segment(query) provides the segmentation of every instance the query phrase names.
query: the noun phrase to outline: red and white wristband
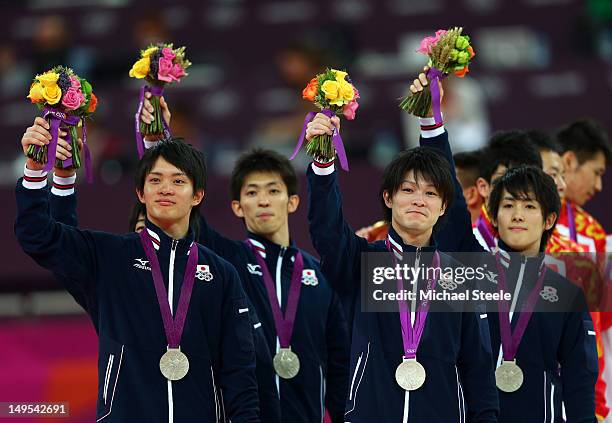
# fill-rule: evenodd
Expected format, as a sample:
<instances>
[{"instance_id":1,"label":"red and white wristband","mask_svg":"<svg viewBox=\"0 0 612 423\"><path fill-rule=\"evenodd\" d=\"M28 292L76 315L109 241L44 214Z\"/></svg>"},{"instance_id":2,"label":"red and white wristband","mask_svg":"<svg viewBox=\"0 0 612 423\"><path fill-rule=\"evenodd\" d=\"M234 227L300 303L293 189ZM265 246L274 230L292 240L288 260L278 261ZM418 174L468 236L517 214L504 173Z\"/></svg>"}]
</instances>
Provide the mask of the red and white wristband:
<instances>
[{"instance_id":1,"label":"red and white wristband","mask_svg":"<svg viewBox=\"0 0 612 423\"><path fill-rule=\"evenodd\" d=\"M68 196L74 194L75 191L76 173L71 176L67 177L60 177L54 174L53 177L53 185L52 183L51 193L58 196Z\"/></svg>"},{"instance_id":2,"label":"red and white wristband","mask_svg":"<svg viewBox=\"0 0 612 423\"><path fill-rule=\"evenodd\" d=\"M436 124L433 116L428 118L419 118L419 120L421 131L421 136L424 138L432 138L441 135L445 130L443 122Z\"/></svg>"},{"instance_id":3,"label":"red and white wristband","mask_svg":"<svg viewBox=\"0 0 612 423\"><path fill-rule=\"evenodd\" d=\"M28 169L26 165L24 165L24 174L22 182L23 187L29 189L41 189L47 187L47 175L48 173L42 170L34 170Z\"/></svg>"},{"instance_id":4,"label":"red and white wristband","mask_svg":"<svg viewBox=\"0 0 612 423\"><path fill-rule=\"evenodd\" d=\"M329 175L333 173L335 169L335 159L333 159L327 162L323 162L313 161L311 166L313 170L313 171L316 175L323 176Z\"/></svg>"}]
</instances>

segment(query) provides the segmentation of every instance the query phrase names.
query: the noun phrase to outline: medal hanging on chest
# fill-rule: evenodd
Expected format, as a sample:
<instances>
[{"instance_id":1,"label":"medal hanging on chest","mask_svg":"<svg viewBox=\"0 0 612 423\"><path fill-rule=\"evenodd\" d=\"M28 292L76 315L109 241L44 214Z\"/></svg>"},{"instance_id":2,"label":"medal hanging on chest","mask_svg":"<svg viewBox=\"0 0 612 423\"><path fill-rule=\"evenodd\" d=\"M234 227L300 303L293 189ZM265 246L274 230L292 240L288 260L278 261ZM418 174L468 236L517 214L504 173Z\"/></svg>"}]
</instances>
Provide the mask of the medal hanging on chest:
<instances>
[{"instance_id":1,"label":"medal hanging on chest","mask_svg":"<svg viewBox=\"0 0 612 423\"><path fill-rule=\"evenodd\" d=\"M290 347L299 298L302 284L301 279L304 266L302 254L298 251L296 255L294 265L284 317L278 300L274 282L265 261L251 243L247 239L246 243L251 249L261 269L263 279L272 311L277 335L279 340L280 348L273 359L273 367L278 376L284 379L292 379L299 373L300 367L300 360L296 353L292 351Z\"/></svg>"},{"instance_id":2,"label":"medal hanging on chest","mask_svg":"<svg viewBox=\"0 0 612 423\"><path fill-rule=\"evenodd\" d=\"M418 362L416 355L424 329L430 305L430 301L426 297L419 304L416 313L414 324L411 321L409 307L407 301L400 296L397 296L403 299L398 300L400 322L402 331L402 336L404 352L402 363L399 364L395 372L395 378L398 385L403 389L407 391L411 391L419 389L426 382L426 371L422 364ZM440 258L439 254L436 250L433 255L432 266L435 270L440 268ZM427 288L428 292L434 290L437 282L435 278L427 281ZM398 279L398 292L403 292L403 279ZM387 248L392 252L389 240L386 239ZM393 255L394 262L397 264L397 258ZM416 280L412 283L418 283Z\"/></svg>"},{"instance_id":3,"label":"medal hanging on chest","mask_svg":"<svg viewBox=\"0 0 612 423\"><path fill-rule=\"evenodd\" d=\"M141 243L149 261L153 280L167 340L168 346L167 350L160 359L159 364L160 371L165 378L171 381L176 381L185 377L189 370L189 361L187 357L180 349L180 344L192 292L198 259L198 250L195 242L191 245L185 271L177 310L174 318L173 318L158 259L152 246L152 242L146 228L140 232Z\"/></svg>"},{"instance_id":4,"label":"medal hanging on chest","mask_svg":"<svg viewBox=\"0 0 612 423\"><path fill-rule=\"evenodd\" d=\"M501 337L501 346L503 353L503 362L495 371L496 384L499 390L508 393L516 392L522 385L524 381L523 371L516 362L516 355L522 338L530 320L542 287L544 278L546 271L546 267L542 266L539 277L534 287L528 296L524 308L521 312L514 331L512 331L510 319L510 312L507 301L502 298L501 291L507 292L506 275L500 260L499 253L495 256L499 276L497 286L500 297L498 304L500 333Z\"/></svg>"}]
</instances>

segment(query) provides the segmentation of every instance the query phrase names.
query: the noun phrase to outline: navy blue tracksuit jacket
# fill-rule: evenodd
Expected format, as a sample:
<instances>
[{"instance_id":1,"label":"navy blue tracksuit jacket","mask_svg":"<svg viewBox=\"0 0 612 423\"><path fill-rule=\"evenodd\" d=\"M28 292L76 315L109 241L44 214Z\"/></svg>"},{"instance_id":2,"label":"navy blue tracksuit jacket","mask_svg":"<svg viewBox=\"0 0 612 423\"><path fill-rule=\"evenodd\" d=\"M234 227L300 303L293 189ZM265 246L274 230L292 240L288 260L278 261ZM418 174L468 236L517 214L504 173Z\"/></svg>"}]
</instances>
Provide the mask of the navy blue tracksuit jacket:
<instances>
[{"instance_id":1,"label":"navy blue tracksuit jacket","mask_svg":"<svg viewBox=\"0 0 612 423\"><path fill-rule=\"evenodd\" d=\"M394 374L404 355L399 314L392 312L362 312L362 292L360 276L362 253L388 251L384 241L370 243L355 234L343 217L341 196L337 181L337 173L332 167L326 167L322 175L315 174L312 168L308 169L310 231L314 246L320 254L323 273L339 294L347 312L352 331L349 390L345 413L346 422L433 423L466 422L497 422L498 402L493 373L490 338L486 315L464 312L432 312L428 315L421 343L417 352L417 359L426 368L427 378L422 387L414 391L405 391L397 385ZM391 228L390 241L403 253L416 252L416 247L405 244ZM441 267L456 265L448 256L441 254ZM421 248L421 251L432 253L436 246Z\"/></svg>"},{"instance_id":2,"label":"navy blue tracksuit jacket","mask_svg":"<svg viewBox=\"0 0 612 423\"><path fill-rule=\"evenodd\" d=\"M280 394L281 421L287 423L305 423L322 422L325 408L329 411L334 423L343 421L343 414L348 382L349 342L346 321L340 302L323 276L317 260L305 251L299 250L303 254L304 264L301 290L291 343L292 350L299 356L301 368L297 376L288 380L276 377L270 360L268 374L273 377ZM242 241L228 239L213 229L202 216L199 241L234 265L238 272L247 295L257 312L265 338L273 357L279 346L271 308L259 265L251 249ZM294 261L298 249L293 243L288 247L281 246L253 233L247 232L247 236L264 259L276 286L276 292L281 294L281 308L284 314L287 301Z\"/></svg>"},{"instance_id":3,"label":"navy blue tracksuit jacket","mask_svg":"<svg viewBox=\"0 0 612 423\"><path fill-rule=\"evenodd\" d=\"M150 269L138 234L116 235L100 232L79 230L56 222L51 218L48 189L42 186L37 189L24 188L20 179L16 189L18 212L15 224L15 233L24 251L42 266L54 272L67 289L87 310L99 335L99 384L97 406L97 420L103 422L145 421L150 422L222 422L259 422L254 347L246 297L234 268L207 248L198 245L198 265L208 265L213 278L210 282L197 280L194 287L180 347L190 360L190 371L184 379L172 382L165 379L159 369L159 361L166 349L167 343ZM148 221L147 227L157 253L165 283L176 310L189 248L194 241L192 234L180 240L173 240Z\"/></svg>"},{"instance_id":4,"label":"navy blue tracksuit jacket","mask_svg":"<svg viewBox=\"0 0 612 423\"><path fill-rule=\"evenodd\" d=\"M561 423L563 419L561 410L564 403L568 423L595 423L595 384L598 373L598 366L595 333L582 290L556 272L547 269L542 291L535 310L546 310L532 315L516 355L517 364L522 368L525 377L523 386L514 393L499 392L500 404L500 423L530 422ZM454 179L455 193L453 206L447 212L447 223L437 235L440 250L450 252L481 252L488 269L497 269L492 255L485 251L473 234L470 216L457 178L447 133L445 131L431 138L421 138L420 145L434 148L441 152L449 162ZM512 292L512 298L519 297L515 309L520 311L524 300L535 284L543 256L525 259L500 240L499 245L506 269L508 289ZM499 319L497 313L489 313L489 324L496 367L501 364ZM512 325L516 325L520 312L512 314Z\"/></svg>"},{"instance_id":5,"label":"navy blue tracksuit jacket","mask_svg":"<svg viewBox=\"0 0 612 423\"><path fill-rule=\"evenodd\" d=\"M256 359L256 371L260 416L261 421L268 423L281 423L280 405L272 365L273 358L256 312L247 297L252 328ZM78 217L76 211L77 200L73 190L62 192L57 190L57 183L54 176L54 187L51 191L50 199L51 215L57 221L74 227L78 227ZM74 296L77 302L86 309L86 299L79 296Z\"/></svg>"}]
</instances>

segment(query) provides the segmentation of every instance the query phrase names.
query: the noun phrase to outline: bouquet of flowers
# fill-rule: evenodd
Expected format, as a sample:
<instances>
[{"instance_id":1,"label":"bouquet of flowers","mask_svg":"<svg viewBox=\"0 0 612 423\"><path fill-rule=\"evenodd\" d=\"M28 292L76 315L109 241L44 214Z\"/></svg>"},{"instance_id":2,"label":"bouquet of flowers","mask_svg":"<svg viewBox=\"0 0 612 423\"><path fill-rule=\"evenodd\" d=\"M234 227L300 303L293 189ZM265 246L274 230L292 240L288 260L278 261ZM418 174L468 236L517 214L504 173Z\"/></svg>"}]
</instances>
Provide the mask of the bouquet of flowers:
<instances>
[{"instance_id":1,"label":"bouquet of flowers","mask_svg":"<svg viewBox=\"0 0 612 423\"><path fill-rule=\"evenodd\" d=\"M327 117L342 116L349 120L353 120L358 106L359 93L348 76L347 72L333 69L329 69L313 78L302 92L303 99L313 102ZM341 166L344 170L348 170L348 164L341 137L335 129L333 135L323 135L314 137L306 146L306 152L316 160L326 162L332 160L337 152ZM316 114L312 111L306 117L300 138L291 159L297 155L303 143L307 125Z\"/></svg>"},{"instance_id":2,"label":"bouquet of flowers","mask_svg":"<svg viewBox=\"0 0 612 423\"><path fill-rule=\"evenodd\" d=\"M475 54L469 36L461 34L463 30L460 26L446 30L438 30L434 36L430 36L423 39L420 46L416 51L427 55L429 59L427 76L431 83L418 93L412 94L402 99L399 107L416 116L425 117L433 106L434 117L436 123L441 123L440 102L440 97L438 81L453 73L459 77L464 77L469 70L470 63Z\"/></svg>"},{"instance_id":3,"label":"bouquet of flowers","mask_svg":"<svg viewBox=\"0 0 612 423\"><path fill-rule=\"evenodd\" d=\"M78 146L77 126L81 123L83 134L83 146L87 176L91 182L90 154L86 141L86 129L85 118L90 117L95 111L97 107L97 99L89 82L75 74L73 70L64 66L56 66L50 70L35 77L27 97L43 112L43 117L49 121L52 139L48 145L42 146L31 145L27 151L27 156L39 163L46 164L45 170L49 171L54 166L60 168L80 168L82 163ZM72 145L72 157L62 161L56 158L58 132L60 128L68 133L67 140Z\"/></svg>"},{"instance_id":4,"label":"bouquet of flowers","mask_svg":"<svg viewBox=\"0 0 612 423\"><path fill-rule=\"evenodd\" d=\"M160 98L163 94L163 88L167 83L178 82L187 75L186 70L192 63L185 58L185 47L174 48L172 43L160 43L149 46L140 52L140 59L136 61L129 72L129 76L139 79L145 79L149 85L142 87L140 91L140 100L138 110L136 114L136 141L140 158L144 152L142 137L145 135L154 140L169 138L170 134L168 127L162 116ZM152 92L151 102L154 108L154 120L149 124L140 121L139 117L143 106L144 92Z\"/></svg>"}]
</instances>

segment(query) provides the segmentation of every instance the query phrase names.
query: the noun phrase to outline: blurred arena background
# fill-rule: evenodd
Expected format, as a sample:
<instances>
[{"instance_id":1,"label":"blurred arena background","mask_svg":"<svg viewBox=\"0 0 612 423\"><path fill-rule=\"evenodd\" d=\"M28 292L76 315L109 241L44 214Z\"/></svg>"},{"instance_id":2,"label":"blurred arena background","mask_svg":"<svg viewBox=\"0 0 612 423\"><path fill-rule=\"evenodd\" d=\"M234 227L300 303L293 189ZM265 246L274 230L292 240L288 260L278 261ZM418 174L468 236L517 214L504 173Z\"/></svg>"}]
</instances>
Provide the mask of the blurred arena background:
<instances>
[{"instance_id":1,"label":"blurred arena background","mask_svg":"<svg viewBox=\"0 0 612 423\"><path fill-rule=\"evenodd\" d=\"M451 26L464 26L478 52L467 78L449 80L445 88L445 119L456 152L483 147L492 131L515 128L535 128L553 132L560 126L581 117L594 117L609 131L612 127L612 0L338 0L333 2L296 0L141 1L137 0L27 0L17 3L2 2L3 37L0 43L0 242L0 401L70 401L71 422L92 422L95 413L97 340L88 320L48 272L35 265L19 248L12 230L15 213L13 188L23 169L20 138L37 113L26 97L32 77L57 64L66 64L92 83L100 104L87 133L94 160L95 182L89 186L80 175L77 189L80 227L116 232L126 231L129 212L134 200L132 174L137 157L133 131L139 84L127 74L139 51L152 41L168 41L187 46L187 57L194 63L184 81L167 89L165 96L173 111L172 132L204 150L209 166L208 190L203 209L210 221L225 233L240 239L245 231L230 211L228 177L237 156L251 146L266 146L290 155L310 105L300 98L303 86L326 65L346 69L362 94L356 120L342 125L352 172L342 175L345 214L356 229L380 218L377 194L381 170L397 152L418 143L418 127L397 108L398 101L426 60L414 51L423 35ZM606 173L603 190L586 207L611 233L612 175ZM300 210L291 219L295 240L312 251L306 225L306 189L302 178ZM303 176L308 159L303 155L295 163Z\"/></svg>"}]
</instances>

